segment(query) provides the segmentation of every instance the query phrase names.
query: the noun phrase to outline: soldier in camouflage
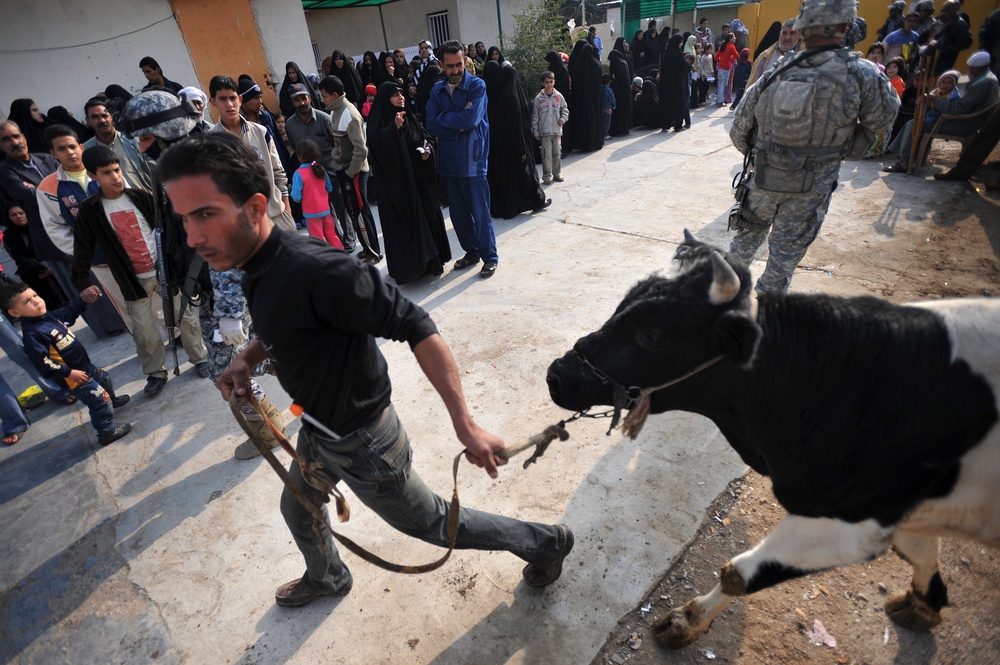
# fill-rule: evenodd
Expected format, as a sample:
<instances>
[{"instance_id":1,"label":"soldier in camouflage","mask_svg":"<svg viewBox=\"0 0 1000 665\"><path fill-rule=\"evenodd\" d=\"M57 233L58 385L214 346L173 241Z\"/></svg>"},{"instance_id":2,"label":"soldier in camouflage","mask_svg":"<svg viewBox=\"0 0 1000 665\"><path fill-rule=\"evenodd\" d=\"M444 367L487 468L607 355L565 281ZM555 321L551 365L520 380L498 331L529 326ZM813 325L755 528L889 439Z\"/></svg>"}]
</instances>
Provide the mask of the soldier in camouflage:
<instances>
[{"instance_id":1,"label":"soldier in camouflage","mask_svg":"<svg viewBox=\"0 0 1000 665\"><path fill-rule=\"evenodd\" d=\"M249 339L253 337L253 325L241 287L242 271L236 268L226 271L209 270L211 289L205 291L200 309L200 320L203 339L208 350L209 375L212 381L216 382L239 352L246 348ZM235 451L235 457L242 460L257 457L261 453L252 439L264 442L269 447L278 446L278 441L273 432L249 404L236 407L230 404L234 417L250 439L240 444ZM284 433L283 419L277 409L271 404L258 383L251 378L250 382L253 392L270 420ZM253 369L253 376L260 376L268 371L266 362Z\"/></svg>"},{"instance_id":2,"label":"soldier in camouflage","mask_svg":"<svg viewBox=\"0 0 1000 665\"><path fill-rule=\"evenodd\" d=\"M856 17L856 0L803 0L794 28L805 41L805 50L783 58L775 68L747 90L729 134L735 146L746 155L752 150L753 176L737 219L729 224L738 231L729 251L749 265L760 246L768 239L769 255L765 269L755 285L758 292L785 292L789 287L794 270L819 232L836 185L841 161L848 155L859 156L877 132L890 129L899 107L899 97L874 64L840 47L841 40Z\"/></svg>"}]
</instances>

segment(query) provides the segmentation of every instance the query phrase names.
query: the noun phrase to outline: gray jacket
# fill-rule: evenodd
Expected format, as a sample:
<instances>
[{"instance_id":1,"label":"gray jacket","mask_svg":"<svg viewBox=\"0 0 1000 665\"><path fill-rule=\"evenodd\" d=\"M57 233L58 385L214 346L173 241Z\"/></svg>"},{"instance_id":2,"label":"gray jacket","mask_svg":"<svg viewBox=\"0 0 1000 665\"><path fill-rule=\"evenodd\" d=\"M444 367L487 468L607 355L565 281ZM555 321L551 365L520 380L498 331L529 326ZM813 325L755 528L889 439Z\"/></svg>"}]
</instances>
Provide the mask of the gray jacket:
<instances>
[{"instance_id":1,"label":"gray jacket","mask_svg":"<svg viewBox=\"0 0 1000 665\"><path fill-rule=\"evenodd\" d=\"M549 135L563 135L561 123L565 123L569 117L569 109L566 100L558 90L554 90L551 96L545 94L544 90L537 94L532 107L531 130L533 136L539 137Z\"/></svg>"}]
</instances>

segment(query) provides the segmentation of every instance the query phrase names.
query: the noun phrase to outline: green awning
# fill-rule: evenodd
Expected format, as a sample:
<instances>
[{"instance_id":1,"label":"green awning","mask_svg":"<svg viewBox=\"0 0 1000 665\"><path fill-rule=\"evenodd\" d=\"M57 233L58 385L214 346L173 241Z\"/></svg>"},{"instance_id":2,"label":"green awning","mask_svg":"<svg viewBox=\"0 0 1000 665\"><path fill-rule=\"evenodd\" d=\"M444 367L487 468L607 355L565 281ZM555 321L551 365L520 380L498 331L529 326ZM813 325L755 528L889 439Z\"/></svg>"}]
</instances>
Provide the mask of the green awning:
<instances>
[{"instance_id":1,"label":"green awning","mask_svg":"<svg viewBox=\"0 0 1000 665\"><path fill-rule=\"evenodd\" d=\"M361 7L375 7L397 1L399 0L302 0L302 5L305 10L320 9L331 9Z\"/></svg>"}]
</instances>

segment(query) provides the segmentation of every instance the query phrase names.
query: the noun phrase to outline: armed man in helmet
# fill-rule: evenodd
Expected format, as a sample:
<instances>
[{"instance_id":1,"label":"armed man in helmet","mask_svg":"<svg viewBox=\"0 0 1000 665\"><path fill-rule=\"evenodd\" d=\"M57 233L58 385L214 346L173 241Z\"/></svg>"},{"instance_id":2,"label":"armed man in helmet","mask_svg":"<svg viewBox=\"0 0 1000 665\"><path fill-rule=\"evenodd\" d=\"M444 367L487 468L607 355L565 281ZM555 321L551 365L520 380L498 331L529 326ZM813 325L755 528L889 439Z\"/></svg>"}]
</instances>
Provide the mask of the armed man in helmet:
<instances>
[{"instance_id":1,"label":"armed man in helmet","mask_svg":"<svg viewBox=\"0 0 1000 665\"><path fill-rule=\"evenodd\" d=\"M253 325L241 287L242 271L238 269L216 271L209 268L202 257L187 246L187 236L179 219L175 217L168 202L164 203L164 193L154 177L155 196L162 210L163 243L170 260L164 263L166 275L160 275L159 289L181 290L187 302L180 324L181 330L192 325L207 349L206 376L216 382L253 335ZM183 101L171 93L163 91L148 91L138 95L128 102L118 123L123 132L138 139L142 151L154 146L163 149L194 133L199 133L197 126L202 113L189 102ZM279 444L277 438L260 416L248 405L237 407L230 404L234 417L249 438L235 449L236 459L250 459L261 454L254 440L273 448ZM258 382L251 379L251 387L268 417L280 431L284 432L283 420L279 411L269 401ZM254 368L253 376L260 376L269 369L265 362ZM193 308L200 303L199 315L195 318ZM191 354L185 341L185 350Z\"/></svg>"},{"instance_id":2,"label":"armed man in helmet","mask_svg":"<svg viewBox=\"0 0 1000 665\"><path fill-rule=\"evenodd\" d=\"M731 215L730 228L737 231L729 251L749 265L760 246L768 239L769 257L755 288L760 293L777 293L787 291L796 267L819 232L836 185L842 159L849 155L860 156L875 133L891 128L900 102L888 79L870 62L840 46L842 38L856 17L856 0L803 0L794 28L805 41L805 50L783 57L777 66L748 89L738 109L729 135L735 146L752 160L752 176L737 215Z\"/></svg>"}]
</instances>

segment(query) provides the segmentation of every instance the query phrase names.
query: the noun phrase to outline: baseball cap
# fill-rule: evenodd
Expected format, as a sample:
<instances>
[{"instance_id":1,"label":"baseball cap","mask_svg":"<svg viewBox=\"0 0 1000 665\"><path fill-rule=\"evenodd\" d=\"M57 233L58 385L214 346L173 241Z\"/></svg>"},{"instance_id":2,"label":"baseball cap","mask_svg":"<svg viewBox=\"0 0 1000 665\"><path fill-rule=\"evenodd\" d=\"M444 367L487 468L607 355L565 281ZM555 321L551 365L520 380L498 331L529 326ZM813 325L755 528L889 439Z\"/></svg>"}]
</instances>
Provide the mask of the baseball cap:
<instances>
[{"instance_id":1,"label":"baseball cap","mask_svg":"<svg viewBox=\"0 0 1000 665\"><path fill-rule=\"evenodd\" d=\"M304 84L297 83L290 86L290 96L294 98L298 96L311 96L309 91Z\"/></svg>"}]
</instances>

